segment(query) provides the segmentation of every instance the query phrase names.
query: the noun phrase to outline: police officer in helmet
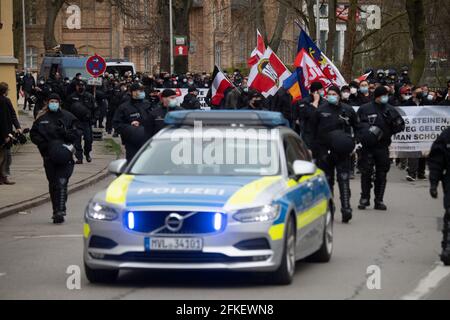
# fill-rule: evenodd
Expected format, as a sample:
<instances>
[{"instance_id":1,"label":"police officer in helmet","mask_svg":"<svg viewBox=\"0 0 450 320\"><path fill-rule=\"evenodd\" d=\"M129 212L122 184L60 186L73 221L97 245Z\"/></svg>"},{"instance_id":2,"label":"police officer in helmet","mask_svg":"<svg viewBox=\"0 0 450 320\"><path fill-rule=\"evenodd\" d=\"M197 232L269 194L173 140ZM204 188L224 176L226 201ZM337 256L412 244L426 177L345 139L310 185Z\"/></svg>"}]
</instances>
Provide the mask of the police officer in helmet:
<instances>
[{"instance_id":1,"label":"police officer in helmet","mask_svg":"<svg viewBox=\"0 0 450 320\"><path fill-rule=\"evenodd\" d=\"M155 126L154 117L152 113L152 105L146 99L145 87L140 83L133 83L130 87L131 99L120 105L115 114L113 120L113 127L120 135L126 150L126 157L127 161L131 161L136 154L146 141L152 137L155 131Z\"/></svg>"},{"instance_id":2,"label":"police officer in helmet","mask_svg":"<svg viewBox=\"0 0 450 320\"><path fill-rule=\"evenodd\" d=\"M372 184L372 177L375 171L374 191L375 195L375 209L385 211L387 208L383 201L387 180L387 174L390 169L389 147L391 143L392 136L404 130L405 126L404 120L395 108L388 104L389 99L387 87L380 86L375 89L373 101L361 106L358 111L358 115L360 119L362 127L360 131L360 139L363 147L361 151L361 157L359 160L359 169L361 173L361 197L358 209L364 209L370 205L370 200Z\"/></svg>"},{"instance_id":3,"label":"police officer in helmet","mask_svg":"<svg viewBox=\"0 0 450 320\"><path fill-rule=\"evenodd\" d=\"M33 143L36 144L43 158L45 171L49 184L49 191L51 198L53 209L53 223L58 224L63 223L66 212L67 190L69 180L73 172L74 167L73 154L75 150L74 145L81 133L79 127L79 120L69 112L61 109L61 99L58 94L51 94L48 99L48 103L44 107L38 114L30 132L30 136Z\"/></svg>"},{"instance_id":4,"label":"police officer in helmet","mask_svg":"<svg viewBox=\"0 0 450 320\"><path fill-rule=\"evenodd\" d=\"M342 220L346 224L352 219L352 209L350 203L351 194L350 189L351 154L355 147L355 135L359 130L359 119L356 113L352 107L341 102L341 93L339 87L333 86L328 89L327 102L320 106L314 113L311 119L311 127L314 128L313 137L306 137L313 142L313 156L316 160L318 165L325 173L330 186L333 191L336 170L338 184L340 193Z\"/></svg>"},{"instance_id":5,"label":"police officer in helmet","mask_svg":"<svg viewBox=\"0 0 450 320\"><path fill-rule=\"evenodd\" d=\"M445 129L433 144L428 159L428 163L430 172L429 176L430 184L430 194L435 200L438 196L438 188L439 182L442 182L444 193L444 200L443 198L445 212L444 219L442 247L441 260L445 265L450 266L450 128Z\"/></svg>"}]
</instances>

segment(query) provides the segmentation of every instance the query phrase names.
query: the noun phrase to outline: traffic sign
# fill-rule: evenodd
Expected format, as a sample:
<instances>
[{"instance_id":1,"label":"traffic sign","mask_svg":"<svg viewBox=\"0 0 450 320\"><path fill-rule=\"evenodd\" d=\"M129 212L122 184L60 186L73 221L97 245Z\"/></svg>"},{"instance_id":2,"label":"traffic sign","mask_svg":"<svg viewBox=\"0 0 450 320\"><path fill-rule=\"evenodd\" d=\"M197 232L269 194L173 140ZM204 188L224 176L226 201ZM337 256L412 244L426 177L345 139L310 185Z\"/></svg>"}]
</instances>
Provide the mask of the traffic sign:
<instances>
[{"instance_id":1,"label":"traffic sign","mask_svg":"<svg viewBox=\"0 0 450 320\"><path fill-rule=\"evenodd\" d=\"M106 70L106 62L104 58L96 54L93 56L89 57L87 61L86 62L86 68L87 72L95 78L100 77Z\"/></svg>"},{"instance_id":2,"label":"traffic sign","mask_svg":"<svg viewBox=\"0 0 450 320\"><path fill-rule=\"evenodd\" d=\"M174 55L177 56L188 56L188 47L186 46L176 46L174 49Z\"/></svg>"},{"instance_id":3,"label":"traffic sign","mask_svg":"<svg viewBox=\"0 0 450 320\"><path fill-rule=\"evenodd\" d=\"M176 36L178 35L174 36L174 44L177 46L185 46L187 43L187 37L185 36Z\"/></svg>"}]
</instances>

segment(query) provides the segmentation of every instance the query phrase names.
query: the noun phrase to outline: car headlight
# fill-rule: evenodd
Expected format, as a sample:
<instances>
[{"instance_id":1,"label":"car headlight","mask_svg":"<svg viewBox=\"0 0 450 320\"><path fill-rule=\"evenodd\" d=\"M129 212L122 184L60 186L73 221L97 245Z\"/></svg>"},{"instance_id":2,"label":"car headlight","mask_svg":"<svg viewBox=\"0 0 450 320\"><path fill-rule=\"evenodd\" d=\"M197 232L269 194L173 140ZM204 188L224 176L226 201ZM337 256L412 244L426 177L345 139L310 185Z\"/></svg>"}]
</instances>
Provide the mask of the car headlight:
<instances>
[{"instance_id":1,"label":"car headlight","mask_svg":"<svg viewBox=\"0 0 450 320\"><path fill-rule=\"evenodd\" d=\"M266 205L264 206L258 207L239 210L238 212L233 215L234 219L241 222L259 222L272 221L277 219L279 215L280 209L280 205Z\"/></svg>"},{"instance_id":2,"label":"car headlight","mask_svg":"<svg viewBox=\"0 0 450 320\"><path fill-rule=\"evenodd\" d=\"M118 218L118 213L115 209L96 202L90 202L86 210L87 217L88 217L95 220L101 220L110 221L114 220Z\"/></svg>"}]
</instances>

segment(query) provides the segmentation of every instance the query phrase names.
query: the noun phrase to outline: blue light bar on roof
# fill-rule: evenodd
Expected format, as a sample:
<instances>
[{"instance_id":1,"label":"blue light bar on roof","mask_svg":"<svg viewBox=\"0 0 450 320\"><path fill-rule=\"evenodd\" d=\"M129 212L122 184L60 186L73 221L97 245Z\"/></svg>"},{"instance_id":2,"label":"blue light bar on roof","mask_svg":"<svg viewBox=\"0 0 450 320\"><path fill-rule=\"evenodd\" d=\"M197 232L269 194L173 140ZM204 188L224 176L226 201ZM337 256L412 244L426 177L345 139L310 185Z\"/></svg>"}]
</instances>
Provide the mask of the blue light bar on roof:
<instances>
[{"instance_id":1,"label":"blue light bar on roof","mask_svg":"<svg viewBox=\"0 0 450 320\"><path fill-rule=\"evenodd\" d=\"M232 125L265 126L271 127L284 126L289 127L289 122L284 118L282 114L278 112L264 111L238 110L215 110L207 111L198 110L194 111L176 111L168 113L165 118L166 125L182 126L181 125L193 126L195 121L201 121L203 125Z\"/></svg>"}]
</instances>

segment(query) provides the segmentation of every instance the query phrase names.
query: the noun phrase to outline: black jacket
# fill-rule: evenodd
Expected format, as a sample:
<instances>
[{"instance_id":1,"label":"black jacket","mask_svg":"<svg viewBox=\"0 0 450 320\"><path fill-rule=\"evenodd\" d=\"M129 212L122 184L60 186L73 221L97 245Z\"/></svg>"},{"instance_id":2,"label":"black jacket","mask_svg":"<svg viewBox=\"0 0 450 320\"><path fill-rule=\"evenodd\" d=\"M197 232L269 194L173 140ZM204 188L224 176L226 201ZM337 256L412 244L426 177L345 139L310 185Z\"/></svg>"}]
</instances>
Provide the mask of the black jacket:
<instances>
[{"instance_id":1,"label":"black jacket","mask_svg":"<svg viewBox=\"0 0 450 320\"><path fill-rule=\"evenodd\" d=\"M48 158L48 148L51 143L58 141L69 144L74 144L81 135L78 119L68 111L59 109L61 110L54 112L49 111L34 121L31 131L30 132L31 141L36 144L41 154L44 158Z\"/></svg>"},{"instance_id":2,"label":"black jacket","mask_svg":"<svg viewBox=\"0 0 450 320\"><path fill-rule=\"evenodd\" d=\"M313 99L312 95L301 100L296 104L295 109L295 117L299 122L299 132L308 148L312 149L313 141L311 140L313 129L314 129L311 125L310 120L317 109L312 105ZM320 97L319 103L319 107L328 102L324 99Z\"/></svg>"},{"instance_id":3,"label":"black jacket","mask_svg":"<svg viewBox=\"0 0 450 320\"><path fill-rule=\"evenodd\" d=\"M165 127L165 123L164 121L166 116L169 111L176 111L185 110L181 107L177 107L169 110L169 109L165 107L160 103L152 112L153 115L155 120L155 134Z\"/></svg>"},{"instance_id":4,"label":"black jacket","mask_svg":"<svg viewBox=\"0 0 450 320\"><path fill-rule=\"evenodd\" d=\"M202 108L198 99L195 95L188 93L184 98L184 100L181 106L183 108L189 110L198 110Z\"/></svg>"},{"instance_id":5,"label":"black jacket","mask_svg":"<svg viewBox=\"0 0 450 320\"><path fill-rule=\"evenodd\" d=\"M312 141L313 151L315 151L320 147L330 147L329 134L332 132L341 131L345 134L353 137L353 138L359 134L360 126L360 121L358 116L352 107L346 104L340 103L337 105L333 105L329 103L325 103L315 110L310 120L310 124L312 129L305 137L310 141Z\"/></svg>"},{"instance_id":6,"label":"black jacket","mask_svg":"<svg viewBox=\"0 0 450 320\"><path fill-rule=\"evenodd\" d=\"M0 146L2 146L5 142L5 141L9 134L13 133L13 116L11 112L11 108L13 108L11 102L8 98L4 96L0 96ZM14 113L15 115L15 110Z\"/></svg>"},{"instance_id":7,"label":"black jacket","mask_svg":"<svg viewBox=\"0 0 450 320\"><path fill-rule=\"evenodd\" d=\"M82 95L77 92L72 93L68 98L64 106L66 110L70 112L75 116L82 122L91 122L95 114L96 108L96 102L94 96L88 92L85 91Z\"/></svg>"},{"instance_id":8,"label":"black jacket","mask_svg":"<svg viewBox=\"0 0 450 320\"><path fill-rule=\"evenodd\" d=\"M403 119L399 113L396 108L388 104L384 105L372 101L360 107L357 113L360 119L361 123L363 127L367 128L371 126L376 126L382 130L383 134L379 142L379 146L387 147L391 145L393 135L398 133L404 130L405 126Z\"/></svg>"},{"instance_id":9,"label":"black jacket","mask_svg":"<svg viewBox=\"0 0 450 320\"><path fill-rule=\"evenodd\" d=\"M130 99L130 100L119 106L114 115L113 120L113 126L116 132L120 134L123 144L131 144L140 147L150 138L155 134L155 118L152 112L151 104L146 100L138 100ZM141 125L138 127L132 126L133 121L138 121Z\"/></svg>"},{"instance_id":10,"label":"black jacket","mask_svg":"<svg viewBox=\"0 0 450 320\"><path fill-rule=\"evenodd\" d=\"M441 134L432 145L430 153L428 157L428 165L430 173L429 174L430 185L437 187L440 181L442 181L445 195L444 200L444 204L446 208L450 207L450 128L448 128L441 133Z\"/></svg>"}]
</instances>

